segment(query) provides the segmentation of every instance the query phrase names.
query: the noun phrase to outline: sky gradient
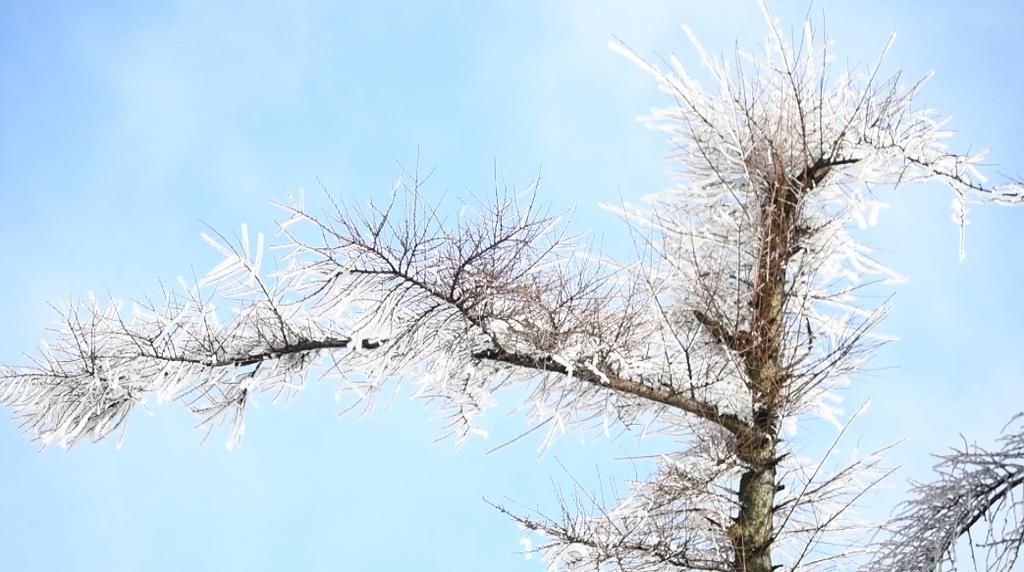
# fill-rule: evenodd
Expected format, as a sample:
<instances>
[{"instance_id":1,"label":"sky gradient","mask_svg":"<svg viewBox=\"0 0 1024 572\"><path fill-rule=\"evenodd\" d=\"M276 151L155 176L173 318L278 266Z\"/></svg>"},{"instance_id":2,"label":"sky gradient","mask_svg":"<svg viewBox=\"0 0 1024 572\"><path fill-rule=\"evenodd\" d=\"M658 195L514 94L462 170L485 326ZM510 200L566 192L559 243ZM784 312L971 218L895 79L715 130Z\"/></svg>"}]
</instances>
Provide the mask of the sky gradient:
<instances>
[{"instance_id":1,"label":"sky gradient","mask_svg":"<svg viewBox=\"0 0 1024 572\"><path fill-rule=\"evenodd\" d=\"M46 304L89 293L127 298L158 291L158 280L204 273L219 260L197 236L209 226L231 232L242 222L272 235L276 201L289 189L324 187L354 201L387 193L402 164L437 167L428 194L454 197L489 188L495 166L512 185L524 186L541 172L540 199L558 209L576 209L572 225L616 245L625 229L597 203L636 199L670 186L662 137L634 121L649 108L667 103L648 76L605 46L614 37L652 59L673 52L694 67L698 62L678 24L686 22L715 54L760 44L765 31L755 2L509 2L219 2L111 2L87 9L85 3L0 1L0 264L8 276L0 284L0 362L21 362L55 317ZM553 509L558 487L626 479L645 466L616 459L643 449L632 437L594 442L569 435L538 457L538 434L489 455L484 452L525 428L521 419L494 412L491 439L470 441L457 455L450 441L431 444L439 426L419 403L401 398L369 417L339 416L332 386L313 386L285 408L263 399L248 415L246 439L238 450L226 452L220 432L203 445L191 417L174 405L132 414L125 442L40 451L9 422L0 426L0 567L14 571L492 570L541 570L543 565L518 553L520 532L481 498ZM869 398L873 407L850 431L864 449L903 439L888 463L904 467L869 509L883 516L907 477L927 477L930 453L956 443L959 434L988 443L1022 404L1024 284L1024 209L973 208L965 263L957 262L957 236L944 190L926 187L879 193L889 205L869 237L880 259L911 278L895 291L894 308L880 329L903 339L885 348L846 395L851 408ZM923 102L953 116L954 146L992 149L990 173L1024 174L1023 70L1018 63L1020 2L949 3L943 8L871 0L855 3L816 2L809 15L826 24L840 59L873 60L893 30L899 35L884 70L903 68L909 80L936 69ZM774 7L786 25L799 26L808 10L805 2ZM833 430L812 426L797 437L809 447L832 438Z\"/></svg>"}]
</instances>

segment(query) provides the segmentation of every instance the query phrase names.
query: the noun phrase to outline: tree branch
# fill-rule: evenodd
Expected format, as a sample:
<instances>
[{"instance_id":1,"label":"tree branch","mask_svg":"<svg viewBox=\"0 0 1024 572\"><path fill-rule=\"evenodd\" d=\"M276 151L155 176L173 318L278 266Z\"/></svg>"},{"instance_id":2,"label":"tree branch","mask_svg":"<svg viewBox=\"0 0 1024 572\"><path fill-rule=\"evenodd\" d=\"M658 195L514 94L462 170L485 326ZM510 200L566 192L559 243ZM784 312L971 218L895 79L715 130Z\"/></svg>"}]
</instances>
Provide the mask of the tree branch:
<instances>
[{"instance_id":1,"label":"tree branch","mask_svg":"<svg viewBox=\"0 0 1024 572\"><path fill-rule=\"evenodd\" d=\"M612 374L595 372L588 365L571 371L564 365L550 357L537 357L496 349L488 349L472 353L472 358L493 361L543 372L554 372L573 377L596 386L670 406L719 425L740 439L748 438L752 430L751 426L737 415L723 412L716 406L668 389L658 388Z\"/></svg>"}]
</instances>

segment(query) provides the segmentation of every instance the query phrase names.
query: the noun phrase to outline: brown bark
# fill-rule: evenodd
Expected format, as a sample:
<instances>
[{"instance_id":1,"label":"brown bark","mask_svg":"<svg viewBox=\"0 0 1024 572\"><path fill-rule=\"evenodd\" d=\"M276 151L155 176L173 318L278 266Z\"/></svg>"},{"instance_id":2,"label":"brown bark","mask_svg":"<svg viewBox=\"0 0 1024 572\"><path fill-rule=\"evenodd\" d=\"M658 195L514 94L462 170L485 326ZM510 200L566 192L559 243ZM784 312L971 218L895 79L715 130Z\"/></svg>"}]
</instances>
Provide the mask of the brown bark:
<instances>
[{"instance_id":1,"label":"brown bark","mask_svg":"<svg viewBox=\"0 0 1024 572\"><path fill-rule=\"evenodd\" d=\"M765 457L764 464L748 470L742 475L739 490L739 514L730 531L734 549L734 564L736 572L770 572L773 568L771 553L773 526L773 508L776 489L776 473L771 454L774 449L774 442L758 450L757 455Z\"/></svg>"},{"instance_id":2,"label":"brown bark","mask_svg":"<svg viewBox=\"0 0 1024 572\"><path fill-rule=\"evenodd\" d=\"M812 186L815 181L791 181L783 175L768 186L760 206L759 242L755 267L751 328L752 344L745 358L754 408L753 430L749 442L737 442L737 455L747 468L740 479L738 513L730 530L734 551L734 567L737 572L771 572L774 568L772 557L773 527L776 485L777 431L781 421L782 389L785 379L782 351L785 336L784 313L786 290L786 266L793 249L794 229L799 195L805 186Z\"/></svg>"}]
</instances>

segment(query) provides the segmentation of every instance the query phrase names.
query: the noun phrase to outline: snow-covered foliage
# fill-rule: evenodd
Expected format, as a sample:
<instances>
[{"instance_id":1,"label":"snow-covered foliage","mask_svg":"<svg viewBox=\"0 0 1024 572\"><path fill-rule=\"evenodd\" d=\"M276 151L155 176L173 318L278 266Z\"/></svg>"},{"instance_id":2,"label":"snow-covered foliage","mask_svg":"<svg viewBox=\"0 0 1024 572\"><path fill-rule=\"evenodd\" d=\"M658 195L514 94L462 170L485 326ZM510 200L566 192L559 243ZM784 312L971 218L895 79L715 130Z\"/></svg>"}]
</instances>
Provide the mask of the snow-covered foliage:
<instances>
[{"instance_id":1,"label":"snow-covered foliage","mask_svg":"<svg viewBox=\"0 0 1024 572\"><path fill-rule=\"evenodd\" d=\"M874 191L909 183L940 182L953 192L955 221L964 229L968 202L1021 203L1018 185L989 186L977 170L985 154L955 154L946 148L946 118L915 103L924 81L904 85L900 75L882 79L879 66L835 69L828 41L806 25L800 38L787 39L765 9L769 32L762 54L738 53L734 67L707 54L687 29L710 83L701 82L674 56L663 71L620 45L613 45L652 75L673 102L645 119L669 138L678 185L639 204L618 208L637 242L637 260L617 263L585 250L565 232L568 224L538 207L534 187L521 194L505 188L456 217L423 200L419 172L405 173L386 200L358 207L336 201L323 213L306 208L301 193L282 206L280 257L267 265L261 234L254 243L245 228L237 240L204 236L224 258L199 284L184 284L157 301L102 305L94 299L68 305L53 338L28 367L3 366L0 397L33 436L65 446L110 434L149 396L183 402L210 424L228 420L235 443L244 431L243 414L250 395L267 392L286 397L314 376L336 379L357 405L370 406L385 384L405 380L446 413L450 432L460 440L479 430L476 421L502 387L527 385L527 421L549 428L545 443L569 429L643 428L675 439L680 449L664 453L653 474L613 505L567 510L561 519L516 515L521 525L547 536L539 548L554 568L569 570L830 570L864 549L851 546L864 531L848 510L880 476L877 454L841 462L800 458L787 449L784 430L812 413L843 427L836 392L882 339L869 332L884 310L864 304L855 295L866 284L897 281L900 275L878 264L851 231L875 225L881 206Z\"/></svg>"}]
</instances>

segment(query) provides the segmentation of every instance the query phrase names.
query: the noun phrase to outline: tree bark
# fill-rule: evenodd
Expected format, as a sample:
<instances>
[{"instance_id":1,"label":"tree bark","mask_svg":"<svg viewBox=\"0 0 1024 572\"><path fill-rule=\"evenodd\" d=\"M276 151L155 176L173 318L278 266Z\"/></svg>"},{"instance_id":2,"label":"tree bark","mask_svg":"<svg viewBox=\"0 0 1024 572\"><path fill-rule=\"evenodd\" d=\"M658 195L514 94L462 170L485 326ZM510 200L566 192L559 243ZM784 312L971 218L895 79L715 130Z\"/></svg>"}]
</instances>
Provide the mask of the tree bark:
<instances>
[{"instance_id":1,"label":"tree bark","mask_svg":"<svg viewBox=\"0 0 1024 572\"><path fill-rule=\"evenodd\" d=\"M738 495L740 509L730 530L734 551L734 567L737 572L771 572L774 568L771 549L774 538L774 524L778 430L781 420L782 387L785 382L785 370L782 358L785 333L784 314L786 290L786 266L793 250L793 228L802 186L794 184L781 175L775 183L768 186L761 204L759 227L760 233L751 303L753 312L751 330L754 342L746 359L754 411L753 429L749 441L737 441L737 455L747 468L741 477Z\"/></svg>"},{"instance_id":2,"label":"tree bark","mask_svg":"<svg viewBox=\"0 0 1024 572\"><path fill-rule=\"evenodd\" d=\"M774 465L769 461L767 465L749 470L742 475L739 490L740 510L732 529L732 540L735 554L734 563L736 572L771 572L773 568L771 550L773 526L773 509L776 486L776 473ZM771 446L759 452L766 454L775 447Z\"/></svg>"}]
</instances>

